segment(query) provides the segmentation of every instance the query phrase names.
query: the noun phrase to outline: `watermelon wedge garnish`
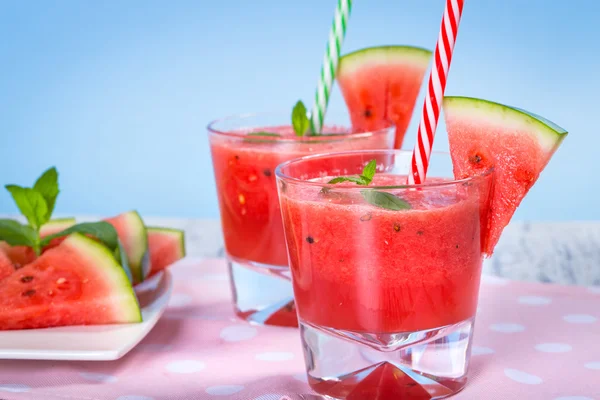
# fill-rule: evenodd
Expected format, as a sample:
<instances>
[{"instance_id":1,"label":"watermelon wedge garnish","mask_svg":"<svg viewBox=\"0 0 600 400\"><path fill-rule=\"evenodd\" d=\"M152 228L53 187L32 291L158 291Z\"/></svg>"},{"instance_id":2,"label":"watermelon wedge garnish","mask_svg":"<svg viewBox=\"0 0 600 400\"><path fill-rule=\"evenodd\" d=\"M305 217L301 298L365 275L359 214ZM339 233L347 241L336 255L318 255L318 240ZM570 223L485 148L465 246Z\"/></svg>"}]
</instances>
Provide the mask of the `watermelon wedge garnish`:
<instances>
[{"instance_id":1,"label":"watermelon wedge garnish","mask_svg":"<svg viewBox=\"0 0 600 400\"><path fill-rule=\"evenodd\" d=\"M537 115L517 108L479 99L463 97L444 97L443 107L455 177L458 179L479 174L493 166L495 181L490 204L490 209L486 236L483 243L485 253L491 256L504 228L508 223L524 197L534 184L554 153L567 135L567 131L555 124Z\"/></svg>"},{"instance_id":2,"label":"watermelon wedge garnish","mask_svg":"<svg viewBox=\"0 0 600 400\"><path fill-rule=\"evenodd\" d=\"M147 231L150 256L150 260L151 270L150 275L154 275L185 256L185 247L184 232L180 230L161 227L148 227Z\"/></svg>"},{"instance_id":3,"label":"watermelon wedge garnish","mask_svg":"<svg viewBox=\"0 0 600 400\"><path fill-rule=\"evenodd\" d=\"M362 49L348 54L340 58L336 77L348 109L353 128L358 131L369 131L386 128L391 120L396 126L395 148L400 148L410 121L423 79L431 58L431 51L417 47L407 46L381 46Z\"/></svg>"},{"instance_id":4,"label":"watermelon wedge garnish","mask_svg":"<svg viewBox=\"0 0 600 400\"><path fill-rule=\"evenodd\" d=\"M130 211L105 220L114 227L125 250L127 257L128 265L131 271L132 279L134 284L142 282L149 274L150 270L150 261L148 249L148 240L145 226L143 221L137 211Z\"/></svg>"},{"instance_id":5,"label":"watermelon wedge garnish","mask_svg":"<svg viewBox=\"0 0 600 400\"><path fill-rule=\"evenodd\" d=\"M80 234L72 234L58 246L45 252L32 263L16 271L1 282L0 299L0 330L30 329L72 325L91 325L140 322L142 318L138 302L130 282L122 268L108 249L97 241Z\"/></svg>"}]
</instances>

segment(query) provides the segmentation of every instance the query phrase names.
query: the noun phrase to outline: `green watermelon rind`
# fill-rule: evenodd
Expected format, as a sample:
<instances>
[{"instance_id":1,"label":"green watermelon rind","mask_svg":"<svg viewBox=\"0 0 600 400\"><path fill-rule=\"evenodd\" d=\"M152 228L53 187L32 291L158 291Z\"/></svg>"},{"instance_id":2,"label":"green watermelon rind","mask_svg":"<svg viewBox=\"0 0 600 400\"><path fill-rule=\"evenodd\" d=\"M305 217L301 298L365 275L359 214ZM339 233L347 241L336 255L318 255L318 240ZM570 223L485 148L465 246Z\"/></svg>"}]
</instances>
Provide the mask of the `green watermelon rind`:
<instances>
[{"instance_id":1,"label":"green watermelon rind","mask_svg":"<svg viewBox=\"0 0 600 400\"><path fill-rule=\"evenodd\" d=\"M148 239L145 225L141 217L137 211L132 210L108 219L108 222L114 224L122 244L129 250L126 254L127 256L128 266L132 276L132 283L135 284L143 282L150 272L150 260ZM123 232L120 227L125 227Z\"/></svg>"},{"instance_id":2,"label":"green watermelon rind","mask_svg":"<svg viewBox=\"0 0 600 400\"><path fill-rule=\"evenodd\" d=\"M136 275L134 278L134 283L143 282L150 272L150 260L148 239L145 225L140 215L137 211L133 210L122 215L127 218L127 224L135 230L130 232L131 235L136 238L136 243L137 245L132 252L135 255L130 255L129 266L132 273Z\"/></svg>"},{"instance_id":3,"label":"green watermelon rind","mask_svg":"<svg viewBox=\"0 0 600 400\"><path fill-rule=\"evenodd\" d=\"M47 222L43 225L42 225L40 229L40 233L44 236L46 234L51 234L59 232L70 227L76 223L76 218L58 218L56 219L52 219Z\"/></svg>"},{"instance_id":4,"label":"green watermelon rind","mask_svg":"<svg viewBox=\"0 0 600 400\"><path fill-rule=\"evenodd\" d=\"M477 118L498 122L500 126L512 127L532 133L537 139L538 143L549 153L553 153L559 146L568 134L566 130L551 121L538 115L519 108L481 99L469 97L451 96L445 96L443 102L443 110L451 110L451 114L455 117L466 120ZM463 116L459 115L463 112Z\"/></svg>"},{"instance_id":5,"label":"green watermelon rind","mask_svg":"<svg viewBox=\"0 0 600 400\"><path fill-rule=\"evenodd\" d=\"M386 46L380 46L365 48L343 55L339 61L337 75L342 76L358 67L369 66L378 63L384 64L403 63L427 67L431 59L432 52L424 48L404 45L388 45Z\"/></svg>"},{"instance_id":6,"label":"green watermelon rind","mask_svg":"<svg viewBox=\"0 0 600 400\"><path fill-rule=\"evenodd\" d=\"M106 279L104 282L113 292L118 293L119 307L114 307L124 313L122 320L132 322L142 322L142 315L140 306L131 283L122 267L117 261L110 250L102 244L79 233L72 233L65 241L66 245L75 247L79 251L87 256L89 260L93 260L93 267L98 270L102 270L103 275Z\"/></svg>"},{"instance_id":7,"label":"green watermelon rind","mask_svg":"<svg viewBox=\"0 0 600 400\"><path fill-rule=\"evenodd\" d=\"M147 231L150 233L159 233L163 235L168 235L177 238L180 244L179 248L180 252L179 256L183 258L186 254L185 239L185 234L183 230L176 229L172 228L158 227L147 227Z\"/></svg>"}]
</instances>

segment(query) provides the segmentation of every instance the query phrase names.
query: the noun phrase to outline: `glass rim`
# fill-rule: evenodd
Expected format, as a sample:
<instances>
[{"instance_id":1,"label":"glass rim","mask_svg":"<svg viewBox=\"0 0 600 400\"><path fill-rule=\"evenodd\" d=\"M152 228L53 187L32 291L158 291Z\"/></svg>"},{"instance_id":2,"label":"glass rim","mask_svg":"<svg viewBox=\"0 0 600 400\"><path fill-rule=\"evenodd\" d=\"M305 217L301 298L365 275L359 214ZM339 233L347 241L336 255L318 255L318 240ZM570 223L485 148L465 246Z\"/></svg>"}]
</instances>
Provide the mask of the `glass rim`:
<instances>
[{"instance_id":1,"label":"glass rim","mask_svg":"<svg viewBox=\"0 0 600 400\"><path fill-rule=\"evenodd\" d=\"M342 186L320 182L315 182L292 177L283 173L282 170L290 165L322 158L340 157L363 154L372 154L376 155L387 154L408 153L412 154L412 150L402 149L379 149L375 150L355 150L339 152L332 152L313 154L286 161L278 165L275 169L276 178L286 182L316 187L347 191L371 189L408 189L419 188L423 189L444 187L472 182L482 180L493 174L494 170L493 166L487 168L481 174L459 179L454 178L440 182L415 184L395 185L368 185L367 187L359 185L353 186ZM440 151L432 151L430 155L450 156L450 152Z\"/></svg>"},{"instance_id":2,"label":"glass rim","mask_svg":"<svg viewBox=\"0 0 600 400\"><path fill-rule=\"evenodd\" d=\"M267 142L282 143L316 143L324 141L330 142L335 141L342 141L350 139L356 139L367 138L379 135L385 135L396 128L395 122L387 120L387 125L382 128L360 132L327 134L316 136L256 136L263 143ZM247 139L246 135L236 133L232 130L227 130L219 129L215 126L221 123L235 121L242 121L257 117L278 116L288 115L288 122L280 125L291 125L289 122L289 112L279 111L268 111L262 112L235 114L212 120L207 124L206 128L210 135L215 135L242 140Z\"/></svg>"}]
</instances>

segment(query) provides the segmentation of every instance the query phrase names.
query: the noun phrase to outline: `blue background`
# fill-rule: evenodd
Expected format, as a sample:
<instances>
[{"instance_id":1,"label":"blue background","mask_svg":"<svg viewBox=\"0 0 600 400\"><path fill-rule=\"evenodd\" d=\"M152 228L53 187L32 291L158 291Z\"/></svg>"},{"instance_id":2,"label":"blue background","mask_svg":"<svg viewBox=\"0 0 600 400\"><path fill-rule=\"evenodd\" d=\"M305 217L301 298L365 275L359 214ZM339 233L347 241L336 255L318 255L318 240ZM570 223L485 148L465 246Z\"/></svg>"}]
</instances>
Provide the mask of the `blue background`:
<instances>
[{"instance_id":1,"label":"blue background","mask_svg":"<svg viewBox=\"0 0 600 400\"><path fill-rule=\"evenodd\" d=\"M57 206L57 214L114 214L136 207L143 215L216 217L218 213L205 127L209 120L231 114L289 108L299 98L311 104L336 0L143 1L3 0L0 15L0 182L28 185L47 167L56 164L60 173L62 193ZM553 1L543 0L467 0L446 94L476 96L518 106L552 119L571 133L517 213L516 218L535 220L600 219L598 165L600 138L597 126L600 63L598 42L600 3L596 0ZM343 52L379 44L413 44L433 49L437 37L444 0L356 0ZM0 213L16 211L7 193L0 195ZM330 108L343 109L343 101L336 87ZM410 130L416 132L422 101L421 95ZM447 149L446 137L439 133L435 148ZM413 145L415 134L408 133L407 145Z\"/></svg>"}]
</instances>

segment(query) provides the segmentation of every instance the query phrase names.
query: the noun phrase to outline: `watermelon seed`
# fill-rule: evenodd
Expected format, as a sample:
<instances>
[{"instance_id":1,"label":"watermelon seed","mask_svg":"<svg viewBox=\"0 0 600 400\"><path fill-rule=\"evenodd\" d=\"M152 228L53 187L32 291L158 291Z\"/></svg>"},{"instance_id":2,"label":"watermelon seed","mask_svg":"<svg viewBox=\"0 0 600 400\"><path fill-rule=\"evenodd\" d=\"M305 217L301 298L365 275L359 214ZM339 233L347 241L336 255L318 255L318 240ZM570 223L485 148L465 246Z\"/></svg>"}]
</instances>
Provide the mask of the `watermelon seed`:
<instances>
[{"instance_id":1,"label":"watermelon seed","mask_svg":"<svg viewBox=\"0 0 600 400\"><path fill-rule=\"evenodd\" d=\"M362 221L367 221L371 220L372 216L371 212L366 214L361 216L360 219Z\"/></svg>"},{"instance_id":2,"label":"watermelon seed","mask_svg":"<svg viewBox=\"0 0 600 400\"><path fill-rule=\"evenodd\" d=\"M65 283L66 281L66 279L61 277L62 278L59 278L56 282L56 284L60 285Z\"/></svg>"},{"instance_id":3,"label":"watermelon seed","mask_svg":"<svg viewBox=\"0 0 600 400\"><path fill-rule=\"evenodd\" d=\"M263 173L266 177L270 177L272 174L270 170L269 169L265 169L264 168Z\"/></svg>"},{"instance_id":4,"label":"watermelon seed","mask_svg":"<svg viewBox=\"0 0 600 400\"><path fill-rule=\"evenodd\" d=\"M424 233L424 231L420 230L418 232L417 230L417 235L422 236Z\"/></svg>"},{"instance_id":5,"label":"watermelon seed","mask_svg":"<svg viewBox=\"0 0 600 400\"><path fill-rule=\"evenodd\" d=\"M238 194L238 199L240 204L244 205L246 201L245 200L245 196L242 194Z\"/></svg>"},{"instance_id":6,"label":"watermelon seed","mask_svg":"<svg viewBox=\"0 0 600 400\"><path fill-rule=\"evenodd\" d=\"M28 290L22 293L22 296L26 297L30 297L34 295L36 292L35 290L31 289L29 290Z\"/></svg>"},{"instance_id":7,"label":"watermelon seed","mask_svg":"<svg viewBox=\"0 0 600 400\"><path fill-rule=\"evenodd\" d=\"M33 276L24 276L21 278L21 282L26 283L31 282L33 280Z\"/></svg>"},{"instance_id":8,"label":"watermelon seed","mask_svg":"<svg viewBox=\"0 0 600 400\"><path fill-rule=\"evenodd\" d=\"M456 246L457 250L459 247L458 243Z\"/></svg>"},{"instance_id":9,"label":"watermelon seed","mask_svg":"<svg viewBox=\"0 0 600 400\"><path fill-rule=\"evenodd\" d=\"M342 259L339 259L340 264L341 263L345 261L344 258L340 258Z\"/></svg>"},{"instance_id":10,"label":"watermelon seed","mask_svg":"<svg viewBox=\"0 0 600 400\"><path fill-rule=\"evenodd\" d=\"M476 153L475 155L469 157L469 161L473 163L479 164L482 160L482 158L480 154Z\"/></svg>"},{"instance_id":11,"label":"watermelon seed","mask_svg":"<svg viewBox=\"0 0 600 400\"><path fill-rule=\"evenodd\" d=\"M395 232L399 232L401 229L401 228L400 224L396 223L394 223L393 228Z\"/></svg>"},{"instance_id":12,"label":"watermelon seed","mask_svg":"<svg viewBox=\"0 0 600 400\"><path fill-rule=\"evenodd\" d=\"M239 160L241 158L237 155L233 156L235 157L235 160Z\"/></svg>"},{"instance_id":13,"label":"watermelon seed","mask_svg":"<svg viewBox=\"0 0 600 400\"><path fill-rule=\"evenodd\" d=\"M313 237L309 236L308 237L307 235L306 240L309 244L313 244L315 240L314 239Z\"/></svg>"},{"instance_id":14,"label":"watermelon seed","mask_svg":"<svg viewBox=\"0 0 600 400\"><path fill-rule=\"evenodd\" d=\"M364 115L366 118L370 118L372 115L372 113L370 109L369 108L365 109L364 114Z\"/></svg>"}]
</instances>

